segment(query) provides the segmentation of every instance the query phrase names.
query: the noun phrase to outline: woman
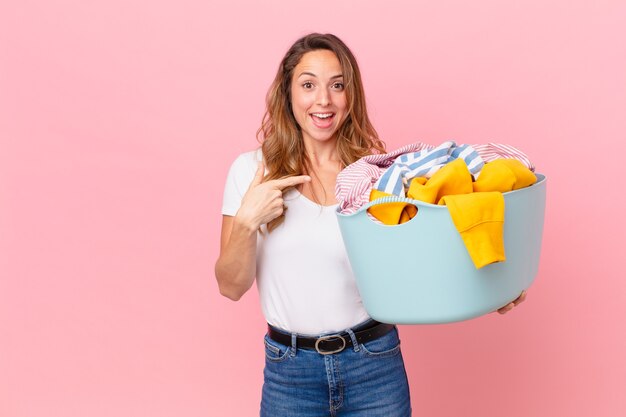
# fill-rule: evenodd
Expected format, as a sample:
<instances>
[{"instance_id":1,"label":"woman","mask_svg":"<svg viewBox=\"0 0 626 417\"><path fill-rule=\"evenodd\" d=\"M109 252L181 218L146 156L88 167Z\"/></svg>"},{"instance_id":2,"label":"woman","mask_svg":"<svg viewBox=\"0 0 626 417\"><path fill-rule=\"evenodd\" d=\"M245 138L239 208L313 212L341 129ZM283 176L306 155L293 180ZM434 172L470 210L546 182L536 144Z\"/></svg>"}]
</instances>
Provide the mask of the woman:
<instances>
[{"instance_id":1,"label":"woman","mask_svg":"<svg viewBox=\"0 0 626 417\"><path fill-rule=\"evenodd\" d=\"M330 34L310 34L296 41L284 56L267 96L267 110L260 131L262 149L240 155L230 169L224 195L221 251L215 269L220 291L226 297L237 301L251 287L256 277L262 309L269 326L265 341L266 359L260 416L409 416L411 412L409 389L396 327L371 320L362 305L347 258L335 215L336 202L334 192L337 174L347 165L372 152L384 152L384 146L368 118L359 68L353 54L339 38Z\"/></svg>"}]
</instances>

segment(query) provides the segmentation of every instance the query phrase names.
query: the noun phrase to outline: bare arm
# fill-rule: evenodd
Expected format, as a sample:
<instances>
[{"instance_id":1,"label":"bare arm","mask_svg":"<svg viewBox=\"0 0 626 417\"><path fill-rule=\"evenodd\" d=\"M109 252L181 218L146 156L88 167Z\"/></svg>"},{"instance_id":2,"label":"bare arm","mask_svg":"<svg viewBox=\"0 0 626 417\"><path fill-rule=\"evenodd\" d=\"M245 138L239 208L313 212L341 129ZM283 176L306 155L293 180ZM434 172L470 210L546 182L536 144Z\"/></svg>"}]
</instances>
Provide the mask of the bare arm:
<instances>
[{"instance_id":1,"label":"bare arm","mask_svg":"<svg viewBox=\"0 0 626 417\"><path fill-rule=\"evenodd\" d=\"M256 275L256 253L257 231L261 225L269 222L283 213L283 206L282 189L311 180L309 176L298 176L269 181L262 183L264 168L261 163L248 190L244 196L240 208L235 216L223 216L221 234L220 255L215 266L215 274L221 294L235 301L239 300L251 287Z\"/></svg>"},{"instance_id":2,"label":"bare arm","mask_svg":"<svg viewBox=\"0 0 626 417\"><path fill-rule=\"evenodd\" d=\"M215 266L215 274L221 294L235 301L239 300L243 294L250 289L254 281L256 274L256 249L257 229L252 230L233 216L223 216L222 222L220 254Z\"/></svg>"}]
</instances>

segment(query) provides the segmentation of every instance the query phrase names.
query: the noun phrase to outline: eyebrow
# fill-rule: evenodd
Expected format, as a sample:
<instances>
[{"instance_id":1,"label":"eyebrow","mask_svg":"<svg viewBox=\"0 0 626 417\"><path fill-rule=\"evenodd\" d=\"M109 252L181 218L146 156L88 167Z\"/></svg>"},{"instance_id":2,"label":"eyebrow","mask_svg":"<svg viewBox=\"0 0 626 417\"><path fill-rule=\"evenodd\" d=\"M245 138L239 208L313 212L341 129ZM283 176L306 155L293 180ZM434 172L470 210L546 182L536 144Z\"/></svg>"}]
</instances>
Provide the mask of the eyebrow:
<instances>
[{"instance_id":1,"label":"eyebrow","mask_svg":"<svg viewBox=\"0 0 626 417\"><path fill-rule=\"evenodd\" d=\"M299 78L303 76L304 75L308 75L316 78L318 77L314 74L310 72L303 72L297 77ZM343 76L342 74L338 74L331 77L330 79L342 78Z\"/></svg>"}]
</instances>

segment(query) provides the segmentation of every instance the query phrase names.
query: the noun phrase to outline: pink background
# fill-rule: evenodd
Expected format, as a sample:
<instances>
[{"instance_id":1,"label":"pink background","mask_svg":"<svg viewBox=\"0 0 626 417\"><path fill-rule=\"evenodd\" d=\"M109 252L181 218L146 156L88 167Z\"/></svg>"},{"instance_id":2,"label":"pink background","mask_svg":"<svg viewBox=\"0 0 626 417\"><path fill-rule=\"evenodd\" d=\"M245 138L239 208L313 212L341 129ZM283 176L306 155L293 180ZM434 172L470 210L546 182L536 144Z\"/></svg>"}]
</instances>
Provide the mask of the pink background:
<instances>
[{"instance_id":1,"label":"pink background","mask_svg":"<svg viewBox=\"0 0 626 417\"><path fill-rule=\"evenodd\" d=\"M256 147L255 135L264 109L264 97L282 55L296 38L311 31L334 32L352 48L361 64L372 120L390 149L418 140L436 144L452 138L460 143L498 141L523 149L549 179L544 243L539 275L525 303L505 316L494 314L459 324L402 327L403 350L411 384L414 415L487 417L516 416L622 416L626 414L626 280L624 272L624 154L626 150L626 3L618 1L397 1L384 5L379 1L121 1L24 0L1 3L0 13L0 417L256 416L262 380L264 323L254 288L237 304L219 296L212 269L218 253L221 195L227 168L238 153Z\"/></svg>"}]
</instances>

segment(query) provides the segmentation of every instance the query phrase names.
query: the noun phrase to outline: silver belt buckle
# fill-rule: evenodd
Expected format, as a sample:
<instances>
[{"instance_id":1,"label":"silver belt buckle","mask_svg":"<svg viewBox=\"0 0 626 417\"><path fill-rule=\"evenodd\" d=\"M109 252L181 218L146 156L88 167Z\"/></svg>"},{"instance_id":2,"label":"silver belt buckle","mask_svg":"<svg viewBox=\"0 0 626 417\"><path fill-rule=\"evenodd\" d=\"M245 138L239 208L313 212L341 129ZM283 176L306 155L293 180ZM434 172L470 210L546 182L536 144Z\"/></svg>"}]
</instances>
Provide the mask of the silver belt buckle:
<instances>
[{"instance_id":1,"label":"silver belt buckle","mask_svg":"<svg viewBox=\"0 0 626 417\"><path fill-rule=\"evenodd\" d=\"M345 348L347 344L346 340L340 335L338 334L334 334L332 335L322 336L317 339L315 343L315 348L317 352L323 355L327 355L336 353L340 352L345 349ZM343 346L342 346L338 349L331 351L324 351L320 350L319 346L320 342L325 341L337 339L337 338L341 339L343 342Z\"/></svg>"}]
</instances>

